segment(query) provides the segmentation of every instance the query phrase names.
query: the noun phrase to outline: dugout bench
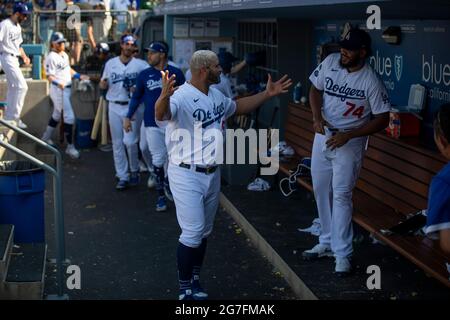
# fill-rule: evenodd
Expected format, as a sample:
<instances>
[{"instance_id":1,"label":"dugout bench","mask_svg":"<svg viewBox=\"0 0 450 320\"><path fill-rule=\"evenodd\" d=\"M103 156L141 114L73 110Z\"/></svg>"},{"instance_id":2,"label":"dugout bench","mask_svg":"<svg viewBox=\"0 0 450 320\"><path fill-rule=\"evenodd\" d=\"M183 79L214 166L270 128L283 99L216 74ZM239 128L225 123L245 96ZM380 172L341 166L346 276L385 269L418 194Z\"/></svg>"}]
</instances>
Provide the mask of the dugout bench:
<instances>
[{"instance_id":1,"label":"dugout bench","mask_svg":"<svg viewBox=\"0 0 450 320\"><path fill-rule=\"evenodd\" d=\"M367 151L364 158L359 178L353 193L353 202L354 208L353 221L408 259L429 274L450 288L449 274L446 268L445 262L450 261L450 257L441 250L438 241L434 241L426 237L409 235L385 235L380 230L389 228L405 220L409 215L427 207L428 189L432 178L446 163L445 159L435 152L426 149L422 147L391 138L381 132L370 137ZM288 175L295 170L300 159L311 155L314 133L312 122L312 114L308 106L289 102L285 127L285 141L294 148L296 155L287 162L280 162L279 167L281 172ZM298 177L297 182L309 191L313 191L311 179Z\"/></svg>"}]
</instances>

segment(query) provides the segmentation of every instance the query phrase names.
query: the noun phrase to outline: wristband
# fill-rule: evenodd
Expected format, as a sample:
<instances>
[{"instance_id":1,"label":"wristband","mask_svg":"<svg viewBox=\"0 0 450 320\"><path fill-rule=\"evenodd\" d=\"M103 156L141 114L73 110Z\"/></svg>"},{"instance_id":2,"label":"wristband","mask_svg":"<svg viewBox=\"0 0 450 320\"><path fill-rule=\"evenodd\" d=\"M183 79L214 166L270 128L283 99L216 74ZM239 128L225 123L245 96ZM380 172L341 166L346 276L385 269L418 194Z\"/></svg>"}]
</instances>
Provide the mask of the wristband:
<instances>
[{"instance_id":1,"label":"wristband","mask_svg":"<svg viewBox=\"0 0 450 320\"><path fill-rule=\"evenodd\" d=\"M73 76L73 78L78 79L80 79L81 75L79 73L75 73Z\"/></svg>"}]
</instances>

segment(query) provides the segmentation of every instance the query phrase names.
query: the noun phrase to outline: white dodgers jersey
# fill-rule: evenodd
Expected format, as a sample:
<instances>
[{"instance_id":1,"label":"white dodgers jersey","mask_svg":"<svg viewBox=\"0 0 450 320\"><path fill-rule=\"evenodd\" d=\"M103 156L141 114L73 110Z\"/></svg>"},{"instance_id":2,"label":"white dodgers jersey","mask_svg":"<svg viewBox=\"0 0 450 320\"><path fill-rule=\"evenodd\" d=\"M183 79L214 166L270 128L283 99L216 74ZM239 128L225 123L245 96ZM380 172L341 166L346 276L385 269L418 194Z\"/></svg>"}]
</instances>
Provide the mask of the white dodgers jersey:
<instances>
[{"instance_id":1,"label":"white dodgers jersey","mask_svg":"<svg viewBox=\"0 0 450 320\"><path fill-rule=\"evenodd\" d=\"M325 120L334 128L343 129L351 129L360 127L369 121L372 114L379 114L389 112L391 108L389 98L384 85L367 62L363 68L355 72L348 72L347 69L340 65L340 53L335 53L329 55L315 70L311 75L309 79L318 90L323 91L323 108L322 112Z\"/></svg>"},{"instance_id":2,"label":"white dodgers jersey","mask_svg":"<svg viewBox=\"0 0 450 320\"><path fill-rule=\"evenodd\" d=\"M19 23L15 24L9 18L3 20L0 24L0 52L5 52L11 54L15 56L19 56L19 48L23 41L22 35L22 31L21 27Z\"/></svg>"},{"instance_id":3,"label":"white dodgers jersey","mask_svg":"<svg viewBox=\"0 0 450 320\"><path fill-rule=\"evenodd\" d=\"M60 54L52 50L47 56L44 63L46 70L47 77L50 75L55 77L57 82L65 85L66 86L71 84L71 69L68 55L64 51Z\"/></svg>"},{"instance_id":4,"label":"white dodgers jersey","mask_svg":"<svg viewBox=\"0 0 450 320\"><path fill-rule=\"evenodd\" d=\"M149 67L148 63L141 59L133 58L126 64L122 63L119 56L111 59L106 62L102 78L102 80L108 80L108 90L106 95L107 101L129 101L131 96L131 88L135 85L137 77L141 71Z\"/></svg>"},{"instance_id":5,"label":"white dodgers jersey","mask_svg":"<svg viewBox=\"0 0 450 320\"><path fill-rule=\"evenodd\" d=\"M170 104L171 118L168 122L166 130L166 143L169 156L171 162L177 165L182 162L187 164L206 165L212 165L216 164L216 157L223 147L223 131L225 127L225 122L227 118L233 115L236 110L236 102L225 96L217 89L210 87L207 96L202 92L187 82L180 86L170 99Z\"/></svg>"}]
</instances>

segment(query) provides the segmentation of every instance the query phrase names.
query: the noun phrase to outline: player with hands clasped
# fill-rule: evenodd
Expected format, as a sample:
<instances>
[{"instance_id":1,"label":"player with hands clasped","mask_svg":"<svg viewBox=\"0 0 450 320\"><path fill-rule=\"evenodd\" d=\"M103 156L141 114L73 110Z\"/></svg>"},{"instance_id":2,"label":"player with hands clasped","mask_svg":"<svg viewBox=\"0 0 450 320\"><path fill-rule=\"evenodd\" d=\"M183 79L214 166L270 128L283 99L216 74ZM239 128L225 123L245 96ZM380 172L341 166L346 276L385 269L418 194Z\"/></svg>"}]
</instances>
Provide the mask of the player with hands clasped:
<instances>
[{"instance_id":1,"label":"player with hands clasped","mask_svg":"<svg viewBox=\"0 0 450 320\"><path fill-rule=\"evenodd\" d=\"M128 133L123 130L123 122L128 112L128 107L132 89L135 85L136 80L139 73L148 67L148 63L142 60L133 57L135 46L135 38L131 35L126 34L121 37L121 54L107 61L105 66L100 84L100 89L107 89L106 98L109 103L109 110L108 114L113 147L113 153L116 175L119 181L115 189L120 190L126 189L129 186L137 185L139 180L138 144L126 141L135 141L135 136L130 132Z\"/></svg>"},{"instance_id":2,"label":"player with hands clasped","mask_svg":"<svg viewBox=\"0 0 450 320\"><path fill-rule=\"evenodd\" d=\"M314 192L321 224L322 232L319 238L319 244L303 253L304 259L315 259L321 257L334 255L336 260L335 271L340 276L351 272L351 263L353 231L352 226L352 192L359 174L368 136L385 128L389 120L390 102L384 86L366 60L371 55L371 40L368 33L359 29L350 29L341 42L341 51L330 55L317 67L310 77L312 84L310 91L310 103L313 115L313 126L316 133L313 145L311 170Z\"/></svg>"},{"instance_id":3,"label":"player with hands clasped","mask_svg":"<svg viewBox=\"0 0 450 320\"><path fill-rule=\"evenodd\" d=\"M54 144L51 138L56 127L60 121L62 110L64 117L64 133L67 144L66 152L70 157L75 159L80 157L80 153L75 147L73 143L73 126L75 118L71 102L71 92L72 78L84 80L89 80L89 76L81 75L71 68L69 57L65 51L65 44L66 40L61 32L56 32L52 34L50 42L51 50L47 56L44 63L46 70L47 77L50 83L50 97L53 103L54 109L49 121L48 125L41 139L50 144Z\"/></svg>"},{"instance_id":4,"label":"player with hands clasped","mask_svg":"<svg viewBox=\"0 0 450 320\"><path fill-rule=\"evenodd\" d=\"M218 58L214 51L200 50L194 53L189 64L193 79L177 88L176 75L169 75L169 71L162 71L162 90L155 106L155 116L158 125L166 123L166 142L169 158L168 175L176 209L177 219L182 231L179 241L177 252L180 300L195 299L206 299L208 296L201 286L199 280L200 271L205 253L208 237L212 231L215 215L218 207L220 190L220 175L215 156L223 146L221 134L213 138L204 136L200 139L194 135L194 131L214 129L219 132L223 130L226 119L234 114L250 113L272 97L287 92L292 82L286 75L274 83L268 75L266 90L255 95L243 98L236 101L224 96L220 91L209 86L219 83L221 71ZM199 156L205 153L209 154L205 157Z\"/></svg>"}]
</instances>

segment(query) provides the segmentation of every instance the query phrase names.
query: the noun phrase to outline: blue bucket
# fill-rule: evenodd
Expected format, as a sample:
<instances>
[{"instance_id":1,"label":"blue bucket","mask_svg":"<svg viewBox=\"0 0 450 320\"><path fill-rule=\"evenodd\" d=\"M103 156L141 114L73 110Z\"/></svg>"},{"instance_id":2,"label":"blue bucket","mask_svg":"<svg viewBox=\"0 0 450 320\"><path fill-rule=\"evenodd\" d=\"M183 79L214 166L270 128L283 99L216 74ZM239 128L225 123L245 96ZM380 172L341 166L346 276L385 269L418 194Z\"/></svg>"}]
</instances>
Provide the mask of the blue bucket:
<instances>
[{"instance_id":1,"label":"blue bucket","mask_svg":"<svg viewBox=\"0 0 450 320\"><path fill-rule=\"evenodd\" d=\"M96 141L92 140L90 136L92 131L94 121L93 119L89 119L85 120L77 119L76 121L75 140L75 144L77 148L83 149L92 148L96 146Z\"/></svg>"},{"instance_id":2,"label":"blue bucket","mask_svg":"<svg viewBox=\"0 0 450 320\"><path fill-rule=\"evenodd\" d=\"M0 161L0 224L11 224L15 226L15 243L22 243L45 242L45 216L44 205L45 171L28 161Z\"/></svg>"}]
</instances>

